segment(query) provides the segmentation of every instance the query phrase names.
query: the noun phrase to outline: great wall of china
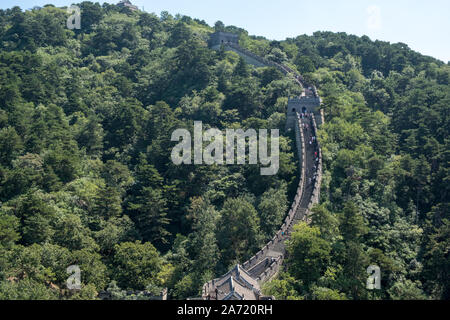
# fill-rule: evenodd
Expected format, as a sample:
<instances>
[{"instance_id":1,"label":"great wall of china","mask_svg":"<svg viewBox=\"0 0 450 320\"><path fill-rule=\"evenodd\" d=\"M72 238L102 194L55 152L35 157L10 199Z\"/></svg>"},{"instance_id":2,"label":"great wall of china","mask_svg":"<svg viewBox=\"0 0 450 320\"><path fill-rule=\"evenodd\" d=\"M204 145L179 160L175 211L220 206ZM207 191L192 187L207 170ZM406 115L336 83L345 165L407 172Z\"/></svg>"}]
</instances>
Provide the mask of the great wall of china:
<instances>
[{"instance_id":1,"label":"great wall of china","mask_svg":"<svg viewBox=\"0 0 450 320\"><path fill-rule=\"evenodd\" d=\"M217 32L211 36L209 44L211 48L217 50L222 47L226 50L233 51L245 59L247 63L260 67L275 67L287 76L293 77L303 90L301 97L289 99L287 113L287 129L295 129L295 139L299 163L300 180L294 200L282 226L274 236L263 248L247 261L235 267L222 277L209 281L203 286L202 299L209 300L251 300L270 299L270 297L264 297L261 291L261 284L271 279L278 274L286 254L285 241L289 239L295 224L301 221L310 222L310 212L313 206L319 202L322 174L322 155L320 146L317 140L310 143L312 137L316 135L317 128L316 115L322 124L324 120L320 108L321 101L315 86L307 84L304 78L287 66L263 58L239 46L237 36L229 33ZM309 116L301 118L299 114L308 112Z\"/></svg>"}]
</instances>

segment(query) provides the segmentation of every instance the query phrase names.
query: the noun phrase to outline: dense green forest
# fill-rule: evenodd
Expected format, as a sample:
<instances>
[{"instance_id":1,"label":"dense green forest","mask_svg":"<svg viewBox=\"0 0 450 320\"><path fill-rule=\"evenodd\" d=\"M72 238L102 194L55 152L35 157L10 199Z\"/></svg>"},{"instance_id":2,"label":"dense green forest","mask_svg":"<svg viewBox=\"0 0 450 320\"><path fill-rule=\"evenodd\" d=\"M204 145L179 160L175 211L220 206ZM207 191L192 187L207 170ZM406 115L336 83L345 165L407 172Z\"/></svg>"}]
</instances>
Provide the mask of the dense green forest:
<instances>
[{"instance_id":1,"label":"dense green forest","mask_svg":"<svg viewBox=\"0 0 450 320\"><path fill-rule=\"evenodd\" d=\"M280 299L450 299L449 144L450 66L410 50L406 44L391 44L340 33L320 32L278 42L251 36L245 30L218 22L213 28L201 20L162 12L159 16L112 5L80 2L82 29L66 29L67 10L49 5L24 12L18 7L0 11L0 299L95 299L100 291L107 291L116 299L145 299L126 292L146 290L157 295L166 287L171 300L199 296L203 284L252 256L279 228L296 191L299 177L293 132L284 132L288 97L301 94L298 85L275 68L253 68L235 53L207 49L208 35L218 29L239 34L240 45L257 54L295 69L317 86L322 97L326 123L318 130L325 164L320 205L313 208L312 225L299 224L288 245L288 257L280 277L266 284L263 291ZM204 128L280 128L280 170L276 176L261 176L258 165L174 165L171 160L171 133L180 127L192 130L194 121L203 121ZM367 268L372 263L382 267L382 291L366 291ZM81 270L82 289L77 291L66 291L67 266L78 265Z\"/></svg>"}]
</instances>

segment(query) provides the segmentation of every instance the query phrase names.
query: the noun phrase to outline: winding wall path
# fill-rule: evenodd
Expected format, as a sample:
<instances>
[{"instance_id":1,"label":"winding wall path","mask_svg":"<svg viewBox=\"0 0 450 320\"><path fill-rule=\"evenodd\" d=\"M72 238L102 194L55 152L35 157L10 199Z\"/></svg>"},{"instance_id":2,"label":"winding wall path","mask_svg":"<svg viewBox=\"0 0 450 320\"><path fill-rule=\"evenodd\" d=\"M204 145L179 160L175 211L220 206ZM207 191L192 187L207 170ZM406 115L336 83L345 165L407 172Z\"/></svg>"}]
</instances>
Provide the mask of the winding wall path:
<instances>
[{"instance_id":1,"label":"winding wall path","mask_svg":"<svg viewBox=\"0 0 450 320\"><path fill-rule=\"evenodd\" d=\"M300 180L294 200L282 226L273 238L257 253L247 261L243 263L240 267L245 271L246 275L254 279L260 284L266 282L276 275L279 271L286 253L285 245L285 241L289 239L294 226L300 221L305 221L310 222L309 214L313 205L319 202L321 181L322 177L322 156L319 143L316 141L310 144L311 138L316 135L317 127L314 113L310 112L308 117L302 119L298 113L295 123L295 137L297 150L297 154L299 158L299 168ZM260 65L276 67L287 76L292 76L302 89L306 87L311 87L313 92L309 93L318 98L318 94L315 86L308 85L305 81L303 77L288 67L265 59L254 54L236 44L228 43L229 49L248 59L253 59ZM203 299L218 299L218 283L223 283L222 279L231 274L229 273L223 277L211 281L205 284L203 288ZM248 289L255 291L259 291L253 283ZM260 292L255 292L257 297L261 296ZM222 296L226 296L225 292Z\"/></svg>"}]
</instances>

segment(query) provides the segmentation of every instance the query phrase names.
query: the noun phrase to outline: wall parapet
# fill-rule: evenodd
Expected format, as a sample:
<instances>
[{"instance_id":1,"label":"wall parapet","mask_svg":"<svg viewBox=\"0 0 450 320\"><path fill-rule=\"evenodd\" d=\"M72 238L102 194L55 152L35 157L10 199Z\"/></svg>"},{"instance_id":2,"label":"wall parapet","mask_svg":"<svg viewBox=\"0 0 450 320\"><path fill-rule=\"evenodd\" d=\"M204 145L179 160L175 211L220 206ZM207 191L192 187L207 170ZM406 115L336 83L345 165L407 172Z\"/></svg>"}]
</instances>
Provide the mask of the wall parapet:
<instances>
[{"instance_id":1,"label":"wall parapet","mask_svg":"<svg viewBox=\"0 0 450 320\"><path fill-rule=\"evenodd\" d=\"M242 264L244 269L248 270L262 261L265 257L265 253L273 249L278 243L283 242L289 237L291 229L292 229L295 216L298 210L303 196L303 192L306 179L306 158L304 152L306 145L303 132L301 128L301 119L297 114L298 119L295 132L296 136L297 153L299 158L299 162L301 175L294 200L282 226L275 235L264 247L248 260ZM284 252L281 252L281 256L284 256Z\"/></svg>"}]
</instances>

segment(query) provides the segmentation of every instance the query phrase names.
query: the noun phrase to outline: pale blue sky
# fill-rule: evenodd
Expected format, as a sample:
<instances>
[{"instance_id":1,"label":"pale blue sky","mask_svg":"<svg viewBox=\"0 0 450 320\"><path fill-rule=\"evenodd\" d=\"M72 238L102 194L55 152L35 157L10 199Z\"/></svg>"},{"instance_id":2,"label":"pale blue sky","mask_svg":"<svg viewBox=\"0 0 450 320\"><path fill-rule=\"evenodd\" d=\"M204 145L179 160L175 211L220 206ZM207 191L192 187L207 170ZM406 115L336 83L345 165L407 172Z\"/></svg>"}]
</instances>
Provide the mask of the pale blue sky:
<instances>
[{"instance_id":1,"label":"pale blue sky","mask_svg":"<svg viewBox=\"0 0 450 320\"><path fill-rule=\"evenodd\" d=\"M315 31L325 31L344 32L357 35L368 35L372 40L377 39L392 42L403 42L409 45L412 49L437 58L445 62L450 61L450 0L308 0L226 0L222 1L214 0L132 0L133 3L148 12L154 12L158 14L165 10L173 14L178 13L205 20L208 24L213 25L215 21L220 20L227 25L234 25L248 30L250 34L265 36L266 38L280 40L302 34L311 34ZM24 9L31 8L36 5L42 6L49 3L59 6L68 5L82 1L58 0L2 0L0 6L3 10L17 5ZM113 4L118 1L106 1Z\"/></svg>"}]
</instances>

